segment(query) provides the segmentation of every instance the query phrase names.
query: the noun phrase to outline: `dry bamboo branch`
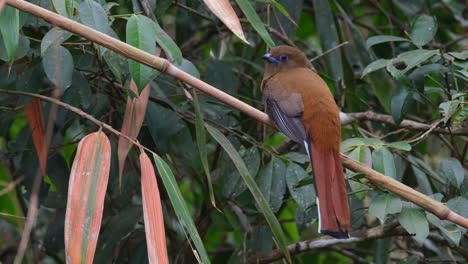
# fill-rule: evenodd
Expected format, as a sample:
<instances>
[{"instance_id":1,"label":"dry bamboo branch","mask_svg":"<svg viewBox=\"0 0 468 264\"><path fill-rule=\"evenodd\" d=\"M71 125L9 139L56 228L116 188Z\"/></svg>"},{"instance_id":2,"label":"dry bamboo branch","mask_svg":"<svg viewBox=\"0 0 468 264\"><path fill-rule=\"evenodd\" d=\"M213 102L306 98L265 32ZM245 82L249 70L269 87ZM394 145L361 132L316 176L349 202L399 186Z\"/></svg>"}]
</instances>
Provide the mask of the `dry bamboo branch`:
<instances>
[{"instance_id":1,"label":"dry bamboo branch","mask_svg":"<svg viewBox=\"0 0 468 264\"><path fill-rule=\"evenodd\" d=\"M350 123L356 121L366 121L366 120L378 122L393 126L396 126L392 116L383 114L378 114L371 111L367 111L368 112L347 113L342 116L342 120L345 120L345 124ZM426 131L430 130L435 133L456 135L461 136L468 136L468 128L461 128L453 131L449 131L448 129L439 128L435 128L430 124L426 124L410 120L403 120L398 127L405 128L409 130L420 131Z\"/></svg>"},{"instance_id":2,"label":"dry bamboo branch","mask_svg":"<svg viewBox=\"0 0 468 264\"><path fill-rule=\"evenodd\" d=\"M212 96L232 107L238 109L251 117L268 125L272 125L271 121L266 114L206 83L184 72L171 64L166 60L145 52L109 36L64 17L35 5L21 0L7 0L7 4L20 10L41 18L61 28L99 44L129 58L144 64L155 69L168 74ZM343 165L351 170L365 174L372 183L381 186L394 193L423 208L444 220L446 219L462 226L468 229L468 219L457 214L441 203L436 201L389 177L383 175L350 159L346 155L342 155ZM107 124L103 128L112 129Z\"/></svg>"}]
</instances>

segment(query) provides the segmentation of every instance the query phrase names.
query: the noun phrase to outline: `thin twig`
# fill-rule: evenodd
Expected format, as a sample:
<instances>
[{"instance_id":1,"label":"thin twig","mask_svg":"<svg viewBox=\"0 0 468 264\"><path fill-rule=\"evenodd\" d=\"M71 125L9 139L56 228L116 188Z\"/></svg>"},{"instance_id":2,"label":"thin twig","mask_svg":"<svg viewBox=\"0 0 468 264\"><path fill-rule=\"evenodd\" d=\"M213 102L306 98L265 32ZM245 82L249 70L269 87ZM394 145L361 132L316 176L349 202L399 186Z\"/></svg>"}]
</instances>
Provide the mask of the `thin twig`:
<instances>
[{"instance_id":1,"label":"thin twig","mask_svg":"<svg viewBox=\"0 0 468 264\"><path fill-rule=\"evenodd\" d=\"M408 141L408 143L415 143L423 139L428 135L441 124L444 120L443 118L442 118L435 122L434 122L432 126L425 132L419 136L415 138Z\"/></svg>"},{"instance_id":2,"label":"thin twig","mask_svg":"<svg viewBox=\"0 0 468 264\"><path fill-rule=\"evenodd\" d=\"M371 111L366 112L346 113L341 119L347 121L341 124L344 125L348 124L354 121L372 121L379 122L393 126L397 126L394 121L392 115L378 114ZM409 130L418 131L426 131L431 129L432 125L405 119L398 126L401 128L405 128ZM445 134L450 134L460 136L468 136L468 128L463 128L450 132L449 130L441 128L435 128L430 132L434 133Z\"/></svg>"},{"instance_id":3,"label":"thin twig","mask_svg":"<svg viewBox=\"0 0 468 264\"><path fill-rule=\"evenodd\" d=\"M0 191L0 196L2 196L8 193L14 189L15 189L17 185L21 183L24 178L22 175L15 180L9 183L6 187L1 190Z\"/></svg>"},{"instance_id":4,"label":"thin twig","mask_svg":"<svg viewBox=\"0 0 468 264\"><path fill-rule=\"evenodd\" d=\"M312 62L329 53L332 52L337 49L350 43L348 41L344 41L346 42L343 42L332 48L331 48L324 52L319 54L313 58L308 61Z\"/></svg>"}]
</instances>

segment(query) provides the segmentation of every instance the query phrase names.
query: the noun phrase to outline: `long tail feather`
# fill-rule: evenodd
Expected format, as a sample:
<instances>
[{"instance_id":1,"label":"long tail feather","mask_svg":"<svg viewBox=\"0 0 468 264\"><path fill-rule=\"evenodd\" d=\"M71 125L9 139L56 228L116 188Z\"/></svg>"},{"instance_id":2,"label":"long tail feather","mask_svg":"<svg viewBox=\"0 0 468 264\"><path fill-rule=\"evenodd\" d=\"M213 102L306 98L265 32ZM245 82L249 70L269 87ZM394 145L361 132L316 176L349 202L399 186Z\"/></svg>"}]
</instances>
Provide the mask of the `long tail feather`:
<instances>
[{"instance_id":1,"label":"long tail feather","mask_svg":"<svg viewBox=\"0 0 468 264\"><path fill-rule=\"evenodd\" d=\"M344 180L343 170L338 151L321 151L309 142L304 142L313 166L314 178L317 195L317 202L319 221L319 232L337 238L348 238L350 227L350 214L346 188Z\"/></svg>"}]
</instances>

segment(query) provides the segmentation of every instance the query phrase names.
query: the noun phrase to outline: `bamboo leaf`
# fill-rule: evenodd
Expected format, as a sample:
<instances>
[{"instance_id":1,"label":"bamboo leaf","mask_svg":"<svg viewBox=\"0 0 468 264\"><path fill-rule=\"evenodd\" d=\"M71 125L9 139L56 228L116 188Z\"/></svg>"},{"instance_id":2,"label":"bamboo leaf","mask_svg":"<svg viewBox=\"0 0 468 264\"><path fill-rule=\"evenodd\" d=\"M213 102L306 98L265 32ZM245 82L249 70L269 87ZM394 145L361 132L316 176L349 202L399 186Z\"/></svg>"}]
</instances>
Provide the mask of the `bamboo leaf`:
<instances>
[{"instance_id":1,"label":"bamboo leaf","mask_svg":"<svg viewBox=\"0 0 468 264\"><path fill-rule=\"evenodd\" d=\"M126 42L131 45L152 54L156 51L156 42L154 34L153 26L153 22L149 18L139 15L132 15L127 23L126 30ZM132 60L128 60L131 75L138 88L138 91L141 92L144 88L158 73L153 69L147 66Z\"/></svg>"},{"instance_id":2,"label":"bamboo leaf","mask_svg":"<svg viewBox=\"0 0 468 264\"><path fill-rule=\"evenodd\" d=\"M145 227L145 232L149 263L160 263L164 264L169 263L168 258L165 233L163 214L159 190L153 165L147 155L142 149L140 156L141 174L141 183L143 207L143 211Z\"/></svg>"},{"instance_id":3,"label":"bamboo leaf","mask_svg":"<svg viewBox=\"0 0 468 264\"><path fill-rule=\"evenodd\" d=\"M207 124L205 126L210 134L223 148L229 156L242 177L255 200L258 207L262 212L272 232L278 246L288 261L291 262L291 257L286 244L286 238L283 231L268 202L255 182L248 169L241 157L234 147L224 135L214 128Z\"/></svg>"},{"instance_id":4,"label":"bamboo leaf","mask_svg":"<svg viewBox=\"0 0 468 264\"><path fill-rule=\"evenodd\" d=\"M124 115L122 127L120 132L125 135L129 136L131 138L136 138L140 131L144 120L149 96L151 89L151 85L147 85L140 95L132 98L128 95L127 103ZM118 149L119 177L119 184L121 184L121 180L126 158L133 144L127 139L123 137L119 137L118 145ZM136 94L138 94L137 88L135 83L132 79L130 86L131 90Z\"/></svg>"},{"instance_id":5,"label":"bamboo leaf","mask_svg":"<svg viewBox=\"0 0 468 264\"><path fill-rule=\"evenodd\" d=\"M196 90L192 92L193 97L193 102L195 110L196 118L195 122L196 134L196 139L199 153L205 175L207 179L209 190L210 200L213 206L217 209L212 183L211 175L209 166L208 161L208 156L206 146L206 133L204 125L203 112L201 111L200 104Z\"/></svg>"},{"instance_id":6,"label":"bamboo leaf","mask_svg":"<svg viewBox=\"0 0 468 264\"><path fill-rule=\"evenodd\" d=\"M202 263L210 263L208 255L198 232L192 219L176 181L174 176L168 164L162 159L157 155L153 154L153 158L155 161L157 168L159 174L167 191L169 198L176 214L179 220L183 227L187 230L189 235L193 242L197 251L193 252L198 254L200 258Z\"/></svg>"},{"instance_id":7,"label":"bamboo leaf","mask_svg":"<svg viewBox=\"0 0 468 264\"><path fill-rule=\"evenodd\" d=\"M212 12L239 38L246 43L249 44L245 36L243 31L238 17L228 0L202 0Z\"/></svg>"},{"instance_id":8,"label":"bamboo leaf","mask_svg":"<svg viewBox=\"0 0 468 264\"><path fill-rule=\"evenodd\" d=\"M41 102L39 99L35 98L25 107L26 116L31 130L33 142L38 156L41 174L44 176L46 175L47 151L44 117Z\"/></svg>"},{"instance_id":9,"label":"bamboo leaf","mask_svg":"<svg viewBox=\"0 0 468 264\"><path fill-rule=\"evenodd\" d=\"M73 162L69 183L67 206L65 221L65 249L67 261L71 263L93 263L94 256L101 223L104 204L104 199L107 187L110 168L111 148L110 143L106 135L101 131L90 134L80 141L75 158Z\"/></svg>"},{"instance_id":10,"label":"bamboo leaf","mask_svg":"<svg viewBox=\"0 0 468 264\"><path fill-rule=\"evenodd\" d=\"M273 40L266 29L265 26L256 12L254 8L251 3L247 0L236 0L236 2L242 10L245 15L253 27L264 41L267 45L267 46L271 48L275 46L275 44Z\"/></svg>"},{"instance_id":11,"label":"bamboo leaf","mask_svg":"<svg viewBox=\"0 0 468 264\"><path fill-rule=\"evenodd\" d=\"M15 59L16 51L18 47L20 34L19 33L20 26L19 23L19 10L9 6L6 6L0 13L0 33L2 36L7 55L8 60L11 65Z\"/></svg>"}]
</instances>

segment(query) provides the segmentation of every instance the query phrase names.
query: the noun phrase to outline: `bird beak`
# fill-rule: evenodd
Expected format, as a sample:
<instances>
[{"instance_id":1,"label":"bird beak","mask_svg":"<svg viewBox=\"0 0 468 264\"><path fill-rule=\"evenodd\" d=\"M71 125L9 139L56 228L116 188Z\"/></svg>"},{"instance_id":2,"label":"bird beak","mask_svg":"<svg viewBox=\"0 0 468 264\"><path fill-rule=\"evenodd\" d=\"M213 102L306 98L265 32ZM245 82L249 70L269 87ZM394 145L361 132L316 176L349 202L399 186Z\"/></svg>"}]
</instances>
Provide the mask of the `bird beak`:
<instances>
[{"instance_id":1,"label":"bird beak","mask_svg":"<svg viewBox=\"0 0 468 264\"><path fill-rule=\"evenodd\" d=\"M266 53L262 58L266 60L271 63L276 64L280 64L280 61L273 57L270 53Z\"/></svg>"}]
</instances>

